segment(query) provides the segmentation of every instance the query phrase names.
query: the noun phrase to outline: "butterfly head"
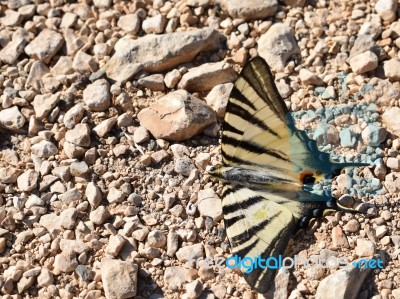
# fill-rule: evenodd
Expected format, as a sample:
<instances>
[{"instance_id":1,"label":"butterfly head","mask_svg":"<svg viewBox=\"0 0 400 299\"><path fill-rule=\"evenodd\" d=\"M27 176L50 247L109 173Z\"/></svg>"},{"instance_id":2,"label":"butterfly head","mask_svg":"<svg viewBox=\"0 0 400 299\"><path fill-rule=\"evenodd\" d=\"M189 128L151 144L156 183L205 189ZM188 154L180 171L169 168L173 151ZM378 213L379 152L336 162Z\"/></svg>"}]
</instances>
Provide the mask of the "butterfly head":
<instances>
[{"instance_id":1,"label":"butterfly head","mask_svg":"<svg viewBox=\"0 0 400 299\"><path fill-rule=\"evenodd\" d=\"M218 165L214 166L208 165L210 166L207 166L205 170L206 170L207 173L217 178L222 179L223 179L224 175L231 167L227 167L222 165Z\"/></svg>"}]
</instances>

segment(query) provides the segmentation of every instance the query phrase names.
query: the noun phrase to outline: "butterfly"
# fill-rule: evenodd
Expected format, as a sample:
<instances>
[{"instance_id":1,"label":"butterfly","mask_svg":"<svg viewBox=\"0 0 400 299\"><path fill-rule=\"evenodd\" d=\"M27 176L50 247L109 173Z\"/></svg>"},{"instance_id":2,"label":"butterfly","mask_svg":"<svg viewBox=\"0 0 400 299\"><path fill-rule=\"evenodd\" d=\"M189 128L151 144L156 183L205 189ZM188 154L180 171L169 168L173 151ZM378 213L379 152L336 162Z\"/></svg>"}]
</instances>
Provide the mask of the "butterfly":
<instances>
[{"instance_id":1,"label":"butterfly","mask_svg":"<svg viewBox=\"0 0 400 299\"><path fill-rule=\"evenodd\" d=\"M322 217L324 210L341 208L347 210L351 208L341 206L334 201L329 190L314 188L315 184L329 178L343 168L368 165L363 163L339 163L332 160L329 154L320 151L315 141L309 138L305 132L296 128L294 120L276 87L269 66L260 56L249 61L243 68L233 87L226 109L222 133L221 144L222 165L209 167L208 172L223 182L222 203L226 232L231 245L232 253L242 259L250 257L250 262L258 258L265 259L282 255L292 235L300 228L306 226L311 218ZM256 267L250 271L245 267L241 267L244 277L250 286L260 293L266 293L273 285L277 269L266 267Z\"/></svg>"}]
</instances>

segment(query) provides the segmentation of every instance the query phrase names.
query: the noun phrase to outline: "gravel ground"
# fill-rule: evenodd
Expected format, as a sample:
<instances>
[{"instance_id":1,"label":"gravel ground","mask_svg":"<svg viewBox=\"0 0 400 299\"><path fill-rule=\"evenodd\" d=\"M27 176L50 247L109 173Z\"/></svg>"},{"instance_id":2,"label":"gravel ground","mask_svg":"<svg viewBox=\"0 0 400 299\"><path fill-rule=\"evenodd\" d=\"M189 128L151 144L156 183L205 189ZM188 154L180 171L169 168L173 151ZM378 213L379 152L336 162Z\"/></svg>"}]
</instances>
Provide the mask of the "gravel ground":
<instances>
[{"instance_id":1,"label":"gravel ground","mask_svg":"<svg viewBox=\"0 0 400 299\"><path fill-rule=\"evenodd\" d=\"M315 257L347 257L349 261L377 257L385 263L382 270L299 268L280 272L276 280L277 290L266 294L266 298L400 298L400 213L398 202L400 186L400 53L400 16L397 0L370 1L240 0L142 0L128 1L112 0L60 1L9 0L0 2L0 293L5 298L264 298L252 291L238 272L225 267L212 269L188 267L187 260L200 257L230 257L230 247L225 235L220 196L221 184L205 172L206 166L220 162L219 134L229 93L240 69L251 57L262 56L272 68L278 89L296 118L298 127L307 131L323 150L343 161L367 161L371 166L340 174L332 183L334 196L363 213L339 212L327 215L296 235L287 250L288 256Z\"/></svg>"}]
</instances>

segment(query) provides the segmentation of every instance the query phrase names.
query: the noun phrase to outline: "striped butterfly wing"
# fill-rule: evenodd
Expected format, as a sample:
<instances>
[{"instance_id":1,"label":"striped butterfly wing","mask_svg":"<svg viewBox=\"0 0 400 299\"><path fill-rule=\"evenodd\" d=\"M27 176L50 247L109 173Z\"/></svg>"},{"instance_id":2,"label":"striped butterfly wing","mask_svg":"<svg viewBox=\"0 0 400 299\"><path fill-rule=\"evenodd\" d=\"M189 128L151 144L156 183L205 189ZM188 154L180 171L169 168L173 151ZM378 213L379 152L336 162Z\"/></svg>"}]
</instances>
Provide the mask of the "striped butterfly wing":
<instances>
[{"instance_id":1,"label":"striped butterfly wing","mask_svg":"<svg viewBox=\"0 0 400 299\"><path fill-rule=\"evenodd\" d=\"M265 268L265 260L271 257L277 258L285 249L296 227L296 222L291 211L286 207L270 198L274 195L267 196L261 192L257 192L245 187L237 185L235 186L225 185L223 191L223 206L224 218L227 234L230 240L232 253L242 259L246 257L250 258L254 261L257 257L257 266L249 267L250 265L241 264L239 268L242 272L244 277L250 286L260 293L265 293L270 290L273 285L277 269ZM258 261L262 262L259 266Z\"/></svg>"},{"instance_id":2,"label":"striped butterfly wing","mask_svg":"<svg viewBox=\"0 0 400 299\"><path fill-rule=\"evenodd\" d=\"M289 156L290 150L290 144L289 140L290 136L286 122L286 116L288 111L275 86L271 72L263 59L259 58L254 58L243 69L234 86L226 109L222 135L221 148L223 163L226 165L239 165L250 168L256 166L260 167L273 165L278 168L288 171L292 171L292 167Z\"/></svg>"},{"instance_id":3,"label":"striped butterfly wing","mask_svg":"<svg viewBox=\"0 0 400 299\"><path fill-rule=\"evenodd\" d=\"M261 190L259 184L252 186L247 182L225 182L222 197L224 219L228 237L231 243L232 252L241 258L248 257L253 259L259 256L263 258L276 257L283 253L290 238L297 228L301 218L316 209L325 208L325 203L317 202L325 197L313 196L318 199L308 200L309 193L305 193L305 200L299 202L296 197L302 186L300 173L305 170L316 171L325 171L331 164L330 159L316 149L316 144L306 136L304 132L296 130L292 119L283 100L279 94L268 66L262 58L254 58L244 67L234 86L226 109L221 144L223 164L226 170L232 167L264 173L266 177L278 178L273 185L266 185ZM262 293L268 291L273 284L276 270L258 268L246 274L247 268L241 268L245 278L251 287ZM325 161L320 160L319 153Z\"/></svg>"}]
</instances>

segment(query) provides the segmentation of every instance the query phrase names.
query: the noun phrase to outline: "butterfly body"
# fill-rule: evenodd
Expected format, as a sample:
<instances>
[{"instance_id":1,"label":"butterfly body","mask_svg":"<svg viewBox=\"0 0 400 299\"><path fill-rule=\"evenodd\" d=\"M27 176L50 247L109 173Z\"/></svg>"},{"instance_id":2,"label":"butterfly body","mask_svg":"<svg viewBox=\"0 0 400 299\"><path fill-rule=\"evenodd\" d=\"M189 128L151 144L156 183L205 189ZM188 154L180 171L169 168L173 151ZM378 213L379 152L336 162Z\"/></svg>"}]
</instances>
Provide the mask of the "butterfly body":
<instances>
[{"instance_id":1,"label":"butterfly body","mask_svg":"<svg viewBox=\"0 0 400 299\"><path fill-rule=\"evenodd\" d=\"M258 57L253 59L245 65L233 88L226 110L221 143L222 165L212 167L208 169L209 173L223 181L222 198L224 222L233 253L241 258L267 258L282 255L291 237L300 227L305 225L310 217L320 216L323 210L335 206L329 191L313 188L314 184L326 178L330 179L335 169L351 166L360 166L366 164L354 163L338 163L331 160L329 154L319 151L316 142L308 137L304 131L297 130L290 114L274 83L269 67L263 59ZM248 284L260 293L265 293L273 287L276 269L258 267L250 271L240 268Z\"/></svg>"}]
</instances>

